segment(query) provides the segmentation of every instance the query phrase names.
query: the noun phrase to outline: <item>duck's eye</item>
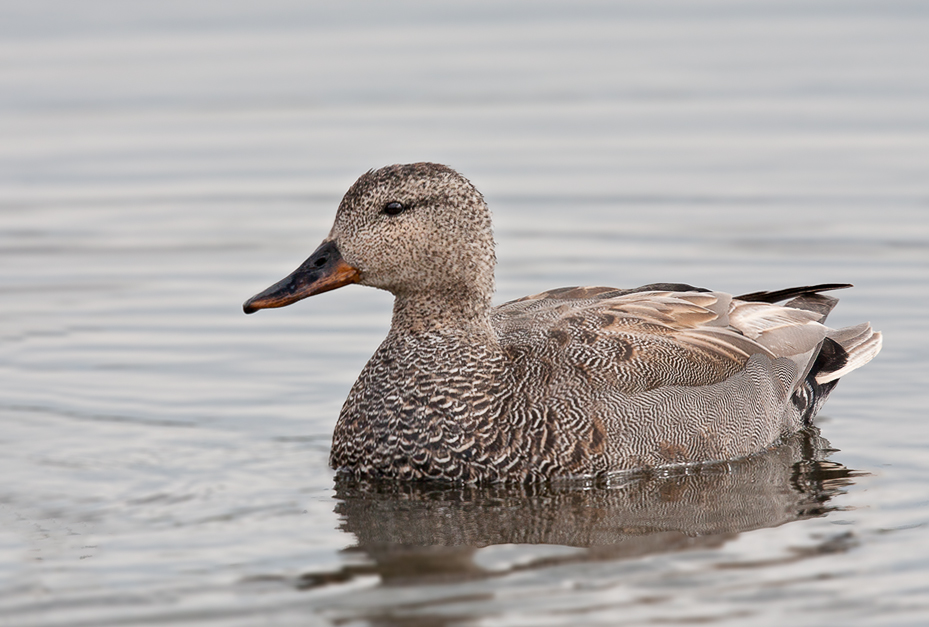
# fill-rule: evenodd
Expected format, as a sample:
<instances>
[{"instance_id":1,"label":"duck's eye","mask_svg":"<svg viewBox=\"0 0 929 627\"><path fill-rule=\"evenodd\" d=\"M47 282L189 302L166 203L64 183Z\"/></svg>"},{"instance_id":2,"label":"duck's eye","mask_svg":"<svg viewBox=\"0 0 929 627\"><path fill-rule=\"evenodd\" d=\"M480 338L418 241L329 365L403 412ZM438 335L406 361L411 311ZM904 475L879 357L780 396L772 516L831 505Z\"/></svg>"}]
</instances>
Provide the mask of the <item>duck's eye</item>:
<instances>
[{"instance_id":1,"label":"duck's eye","mask_svg":"<svg viewBox=\"0 0 929 627\"><path fill-rule=\"evenodd\" d=\"M397 215L408 209L408 206L402 203L394 201L395 202L390 202L385 205L383 212L388 215L393 216Z\"/></svg>"}]
</instances>

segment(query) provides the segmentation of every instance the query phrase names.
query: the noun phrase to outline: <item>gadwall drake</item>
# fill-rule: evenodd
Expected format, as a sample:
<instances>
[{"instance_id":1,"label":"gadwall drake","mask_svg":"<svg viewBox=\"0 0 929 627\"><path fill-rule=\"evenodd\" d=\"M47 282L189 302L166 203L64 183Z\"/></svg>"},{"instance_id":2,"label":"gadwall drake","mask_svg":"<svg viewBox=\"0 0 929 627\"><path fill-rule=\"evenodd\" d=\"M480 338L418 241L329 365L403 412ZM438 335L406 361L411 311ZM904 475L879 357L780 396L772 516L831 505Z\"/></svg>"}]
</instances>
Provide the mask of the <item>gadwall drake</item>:
<instances>
[{"instance_id":1,"label":"gadwall drake","mask_svg":"<svg viewBox=\"0 0 929 627\"><path fill-rule=\"evenodd\" d=\"M330 459L333 468L352 477L385 477L407 480L436 479L463 482L534 481L556 477L601 476L611 472L736 458L756 453L809 424L841 376L869 362L880 350L881 336L866 323L836 331L821 324L838 300L820 292L850 286L831 284L734 296L681 284L654 284L627 290L605 287L560 288L493 307L495 253L490 213L479 191L462 175L441 164L393 165L362 175L344 195L327 239L294 273L244 303L245 313L282 306L353 282L384 289L395 295L391 329L352 387L335 427Z\"/></svg>"}]
</instances>

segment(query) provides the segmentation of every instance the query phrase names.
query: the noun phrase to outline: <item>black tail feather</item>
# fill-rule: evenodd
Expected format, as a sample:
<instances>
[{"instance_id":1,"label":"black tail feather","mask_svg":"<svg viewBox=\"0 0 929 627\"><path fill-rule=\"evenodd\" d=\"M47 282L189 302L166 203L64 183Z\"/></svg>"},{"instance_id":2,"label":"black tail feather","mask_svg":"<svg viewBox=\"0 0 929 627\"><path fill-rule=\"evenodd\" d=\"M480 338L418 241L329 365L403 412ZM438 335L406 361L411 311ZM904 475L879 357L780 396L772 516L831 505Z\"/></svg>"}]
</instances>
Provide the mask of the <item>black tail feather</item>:
<instances>
[{"instance_id":1,"label":"black tail feather","mask_svg":"<svg viewBox=\"0 0 929 627\"><path fill-rule=\"evenodd\" d=\"M804 382L794 394L792 400L795 406L800 410L805 424L812 424L813 419L839 380L837 379L821 384L816 381L816 376L822 372L834 372L844 367L848 361L848 353L839 343L827 337L825 338L819 353Z\"/></svg>"},{"instance_id":2,"label":"black tail feather","mask_svg":"<svg viewBox=\"0 0 929 627\"><path fill-rule=\"evenodd\" d=\"M792 298L808 294L818 294L820 292L853 287L851 284L819 284L819 285L789 288L773 291L760 291L734 297L735 299L750 302L758 302L775 303Z\"/></svg>"}]
</instances>

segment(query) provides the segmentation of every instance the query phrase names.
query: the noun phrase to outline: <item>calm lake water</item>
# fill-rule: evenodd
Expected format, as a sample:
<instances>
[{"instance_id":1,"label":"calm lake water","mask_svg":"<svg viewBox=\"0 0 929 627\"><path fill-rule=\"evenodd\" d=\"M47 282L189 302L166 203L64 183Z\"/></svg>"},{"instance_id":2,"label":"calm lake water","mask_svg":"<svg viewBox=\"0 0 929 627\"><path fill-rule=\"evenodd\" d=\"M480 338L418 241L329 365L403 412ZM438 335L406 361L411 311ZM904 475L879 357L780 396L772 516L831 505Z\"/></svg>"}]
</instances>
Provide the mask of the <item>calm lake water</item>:
<instances>
[{"instance_id":1,"label":"calm lake water","mask_svg":"<svg viewBox=\"0 0 929 627\"><path fill-rule=\"evenodd\" d=\"M923 625L929 622L929 128L929 6L920 2L763 2L399 3L18 1L0 1L0 619L9 625L573 625L582 624ZM368 168L420 159L449 163L482 189L496 217L498 302L558 286L680 281L736 293L821 282L854 282L830 320L836 327L870 320L886 337L877 360L843 379L812 430L759 457L697 470L621 478L611 484L475 489L336 483L326 463L332 428L351 383L388 328L390 297L354 286L283 309L243 316L240 303L295 268L326 235L342 192Z\"/></svg>"}]
</instances>

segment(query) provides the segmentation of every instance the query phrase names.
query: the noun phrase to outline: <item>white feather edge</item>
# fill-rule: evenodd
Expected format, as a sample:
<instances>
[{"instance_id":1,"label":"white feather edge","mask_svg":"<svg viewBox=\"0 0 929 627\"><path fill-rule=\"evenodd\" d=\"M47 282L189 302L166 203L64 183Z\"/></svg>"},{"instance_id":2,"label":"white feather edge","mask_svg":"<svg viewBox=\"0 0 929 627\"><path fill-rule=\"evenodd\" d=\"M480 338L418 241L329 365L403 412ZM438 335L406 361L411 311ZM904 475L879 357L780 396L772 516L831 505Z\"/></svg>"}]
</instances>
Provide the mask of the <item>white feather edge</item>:
<instances>
[{"instance_id":1,"label":"white feather edge","mask_svg":"<svg viewBox=\"0 0 929 627\"><path fill-rule=\"evenodd\" d=\"M835 335L844 339L851 335L846 344L837 339L848 354L848 360L845 366L836 371L824 373L816 378L817 383L822 384L833 381L866 364L880 352L882 345L882 333L874 332L869 323L836 330ZM853 333L860 329L865 332ZM835 339L830 332L829 337Z\"/></svg>"}]
</instances>

